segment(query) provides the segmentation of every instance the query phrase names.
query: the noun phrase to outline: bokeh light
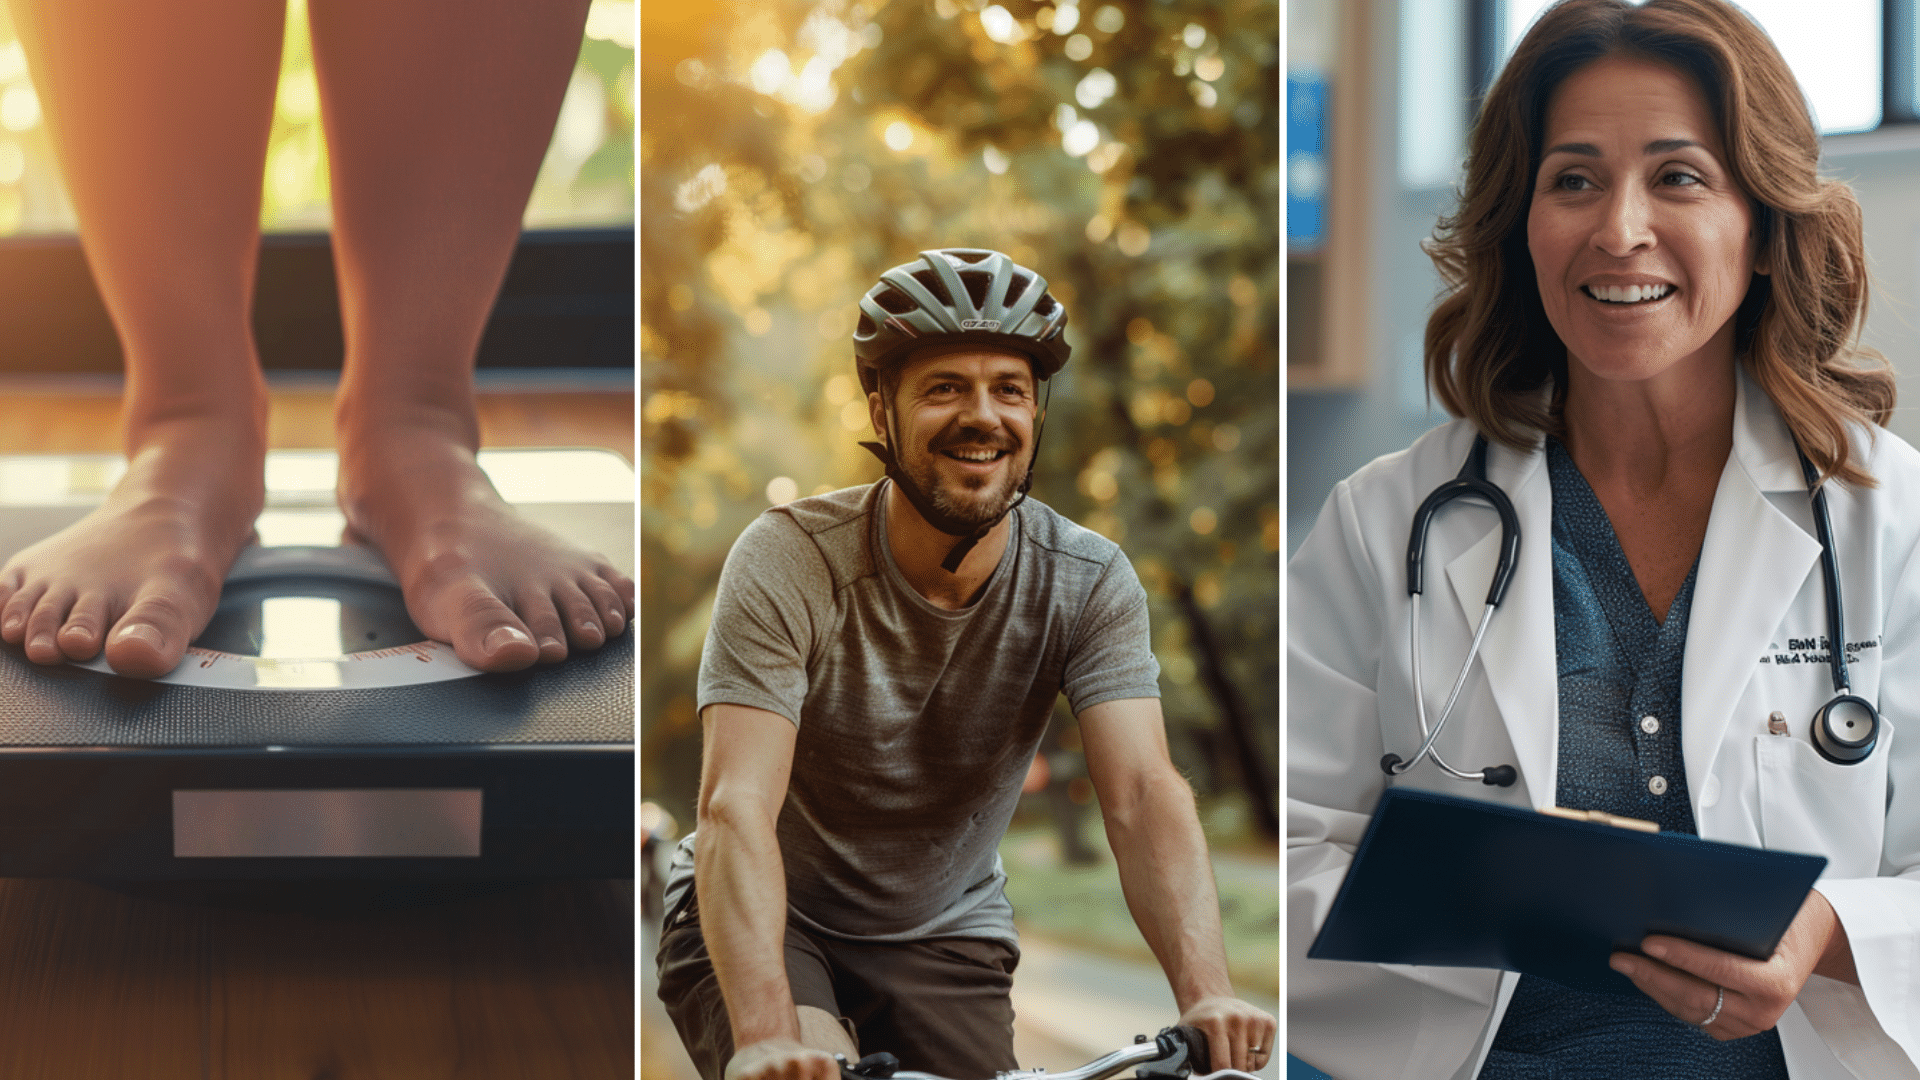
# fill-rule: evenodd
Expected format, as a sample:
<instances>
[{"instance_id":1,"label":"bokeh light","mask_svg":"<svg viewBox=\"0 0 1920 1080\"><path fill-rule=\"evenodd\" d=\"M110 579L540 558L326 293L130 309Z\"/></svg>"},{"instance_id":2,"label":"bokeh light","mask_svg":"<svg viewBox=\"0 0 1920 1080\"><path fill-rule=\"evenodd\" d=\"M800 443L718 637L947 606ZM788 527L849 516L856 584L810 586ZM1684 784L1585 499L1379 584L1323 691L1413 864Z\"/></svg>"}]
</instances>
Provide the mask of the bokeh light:
<instances>
[{"instance_id":1,"label":"bokeh light","mask_svg":"<svg viewBox=\"0 0 1920 1080\"><path fill-rule=\"evenodd\" d=\"M530 227L627 224L633 221L636 9L631 0L592 0L581 49L524 221ZM307 0L289 0L262 193L262 226L270 230L325 230L331 222L327 156L307 22ZM42 107L10 16L0 9L0 127L11 136L0 140L0 235L74 232L76 224L46 129ZM690 68L683 77L698 79L703 73Z\"/></svg>"}]
</instances>

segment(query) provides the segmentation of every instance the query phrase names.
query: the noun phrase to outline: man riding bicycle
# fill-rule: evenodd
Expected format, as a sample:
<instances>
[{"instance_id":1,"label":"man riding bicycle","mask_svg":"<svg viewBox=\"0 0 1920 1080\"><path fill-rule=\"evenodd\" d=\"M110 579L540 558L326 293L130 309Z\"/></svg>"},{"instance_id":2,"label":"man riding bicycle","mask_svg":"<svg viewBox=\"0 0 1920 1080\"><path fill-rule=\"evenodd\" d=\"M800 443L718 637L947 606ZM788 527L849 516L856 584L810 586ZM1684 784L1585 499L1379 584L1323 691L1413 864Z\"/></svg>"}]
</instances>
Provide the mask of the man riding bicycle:
<instances>
[{"instance_id":1,"label":"man riding bicycle","mask_svg":"<svg viewBox=\"0 0 1920 1080\"><path fill-rule=\"evenodd\" d=\"M908 1068L974 1078L1013 1068L1010 981L1019 953L997 850L1057 696L1064 692L1075 714L1130 911L1169 979L1184 1023L1204 1031L1215 1066L1255 1071L1268 1060L1276 1027L1273 1017L1234 997L1228 981L1215 888L1190 789L1168 760L1144 589L1118 546L1026 498L1042 419L1037 389L1067 362L1066 313L1039 276L994 251L945 248L888 271L861 301L854 356L887 477L872 485L796 501L759 516L734 545L722 574L698 679L705 752L696 832L682 842L667 884L668 918L658 951L660 995L705 1080L838 1080L833 1054L890 1051Z\"/></svg>"}]
</instances>

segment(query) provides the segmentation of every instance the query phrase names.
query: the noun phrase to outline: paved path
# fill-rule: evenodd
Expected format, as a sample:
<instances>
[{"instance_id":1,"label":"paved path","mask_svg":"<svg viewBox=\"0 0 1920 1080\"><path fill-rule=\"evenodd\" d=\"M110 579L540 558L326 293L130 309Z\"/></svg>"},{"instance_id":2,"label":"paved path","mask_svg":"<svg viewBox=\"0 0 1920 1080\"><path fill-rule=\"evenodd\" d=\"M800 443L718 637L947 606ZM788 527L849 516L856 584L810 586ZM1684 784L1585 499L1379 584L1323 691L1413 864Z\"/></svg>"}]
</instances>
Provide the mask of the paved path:
<instances>
[{"instance_id":1,"label":"paved path","mask_svg":"<svg viewBox=\"0 0 1920 1080\"><path fill-rule=\"evenodd\" d=\"M1029 935L1023 942L1021 963L1016 973L1013 997L1017 1018L1016 1033L1029 1032L1052 1043L1066 1058L1040 1061L1022 1054L1023 1066L1043 1065L1052 1072L1080 1065L1094 1057L1131 1042L1136 1034L1153 1034L1177 1019L1173 998L1164 976L1156 966L1098 956L1053 945ZM1250 995L1253 1003L1277 1015L1278 1002ZM1278 1063L1270 1061L1262 1076L1278 1077Z\"/></svg>"}]
</instances>

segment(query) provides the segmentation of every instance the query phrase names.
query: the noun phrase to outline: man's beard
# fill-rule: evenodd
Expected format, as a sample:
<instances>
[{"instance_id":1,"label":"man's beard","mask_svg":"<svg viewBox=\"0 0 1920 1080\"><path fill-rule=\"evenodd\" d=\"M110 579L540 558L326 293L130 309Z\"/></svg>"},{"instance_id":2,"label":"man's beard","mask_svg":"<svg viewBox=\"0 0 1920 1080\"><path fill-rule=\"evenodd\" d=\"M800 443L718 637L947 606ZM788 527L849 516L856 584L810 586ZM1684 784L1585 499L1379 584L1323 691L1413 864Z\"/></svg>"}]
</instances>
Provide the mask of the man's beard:
<instances>
[{"instance_id":1,"label":"man's beard","mask_svg":"<svg viewBox=\"0 0 1920 1080\"><path fill-rule=\"evenodd\" d=\"M982 477L972 487L964 480L943 477L935 460L947 449L984 445L978 442L949 442L914 455L914 461L901 463L908 476L937 510L962 524L974 527L996 520L1013 504L1026 470L1020 459L1020 448L996 445L995 448L1008 449L1008 455L1000 461L1008 467L1000 478Z\"/></svg>"}]
</instances>

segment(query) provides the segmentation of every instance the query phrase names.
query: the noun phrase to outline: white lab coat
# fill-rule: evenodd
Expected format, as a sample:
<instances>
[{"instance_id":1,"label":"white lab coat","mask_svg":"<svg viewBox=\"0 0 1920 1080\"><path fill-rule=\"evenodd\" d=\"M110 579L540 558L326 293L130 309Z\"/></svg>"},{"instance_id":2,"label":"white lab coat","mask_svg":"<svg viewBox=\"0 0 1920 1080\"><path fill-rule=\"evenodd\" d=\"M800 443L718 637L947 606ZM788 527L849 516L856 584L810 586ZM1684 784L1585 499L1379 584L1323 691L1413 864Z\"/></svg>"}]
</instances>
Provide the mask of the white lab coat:
<instances>
[{"instance_id":1,"label":"white lab coat","mask_svg":"<svg viewBox=\"0 0 1920 1080\"><path fill-rule=\"evenodd\" d=\"M1715 495L1695 583L1682 677L1682 749L1696 824L1702 838L1827 856L1819 886L1847 930L1862 987L1813 976L1778 1026L1793 1078L1920 1078L1920 619L1920 453L1884 430L1855 440L1878 488L1828 486L1849 642L1872 642L1854 651L1853 690L1882 710L1880 745L1865 763L1839 767L1819 758L1807 736L1813 712L1833 695L1826 663L1777 663L1795 639L1824 638L1826 627L1818 543L1795 449L1777 409L1742 373L1737 394L1733 447ZM1386 783L1378 761L1389 750L1409 757L1421 742L1411 693L1405 558L1411 515L1425 495L1460 470L1475 433L1460 420L1429 433L1406 451L1378 459L1336 487L1289 569L1288 806L1289 1050L1338 1079L1472 1077L1478 1072L1519 976L1492 971L1313 961L1305 957ZM1543 455L1492 447L1487 473L1513 500L1523 529L1516 573L1438 748L1457 769L1513 763L1520 780L1504 789L1453 780L1427 761L1392 782L1530 808L1555 803L1558 726L1549 479ZM1426 701L1436 714L1458 672L1495 566L1500 531L1493 511L1463 500L1437 514L1428 541L1422 615ZM1769 735L1769 713L1783 712L1792 735Z\"/></svg>"}]
</instances>

